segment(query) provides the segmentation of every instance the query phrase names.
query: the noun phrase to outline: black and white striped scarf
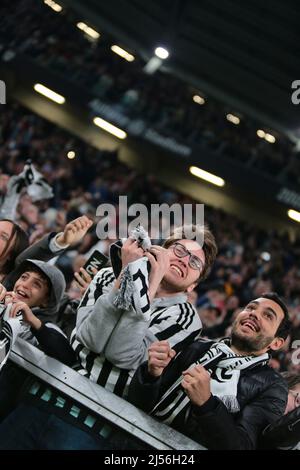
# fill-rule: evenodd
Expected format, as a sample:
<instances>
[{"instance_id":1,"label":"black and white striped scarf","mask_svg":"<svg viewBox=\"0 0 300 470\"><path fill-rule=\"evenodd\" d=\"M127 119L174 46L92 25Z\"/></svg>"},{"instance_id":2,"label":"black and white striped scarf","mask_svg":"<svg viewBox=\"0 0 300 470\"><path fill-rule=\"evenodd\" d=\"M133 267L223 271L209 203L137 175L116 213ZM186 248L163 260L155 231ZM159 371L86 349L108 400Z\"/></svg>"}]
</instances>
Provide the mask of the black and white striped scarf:
<instances>
[{"instance_id":1,"label":"black and white striped scarf","mask_svg":"<svg viewBox=\"0 0 300 470\"><path fill-rule=\"evenodd\" d=\"M6 362L15 341L17 337L24 329L24 325L22 322L22 317L21 313L15 318L9 318L9 311L12 306L12 303L7 306L0 305L0 371Z\"/></svg>"},{"instance_id":2,"label":"black and white striped scarf","mask_svg":"<svg viewBox=\"0 0 300 470\"><path fill-rule=\"evenodd\" d=\"M145 320L149 321L151 312L149 296L148 297L149 281L149 275L150 269L149 262L147 257L142 257L133 262L129 263L123 271L121 276L121 280L118 294L114 301L115 306L121 309L128 310L133 308L138 315L142 316ZM136 229L131 232L130 237L131 238L138 241L139 245L146 251L152 246L147 232L139 225ZM115 269L117 256L113 250L117 248L118 252L122 246L120 242L119 246L115 244L111 249L111 261L117 278L119 274ZM119 257L119 270L120 268L120 255Z\"/></svg>"},{"instance_id":3,"label":"black and white striped scarf","mask_svg":"<svg viewBox=\"0 0 300 470\"><path fill-rule=\"evenodd\" d=\"M53 198L53 191L41 173L38 172L30 160L27 160L23 170L20 174L10 177L8 184L6 193L0 201L0 218L7 218L12 220L16 219L17 206L23 189L26 188L28 194L31 198L32 202L36 202L45 199Z\"/></svg>"},{"instance_id":4,"label":"black and white striped scarf","mask_svg":"<svg viewBox=\"0 0 300 470\"><path fill-rule=\"evenodd\" d=\"M239 356L235 354L229 346L231 340L225 339L213 344L205 354L189 367L190 369L198 365L202 365L211 375L211 380L210 384L212 394L218 397L225 405L230 412L235 413L240 410L239 404L237 398L237 387L240 375L240 371L254 366L267 364L269 357L268 353L258 356ZM167 424L171 424L180 413L187 419L190 408L190 401L181 385L184 376L180 376L174 384L167 390L158 403L151 412L152 415Z\"/></svg>"}]
</instances>

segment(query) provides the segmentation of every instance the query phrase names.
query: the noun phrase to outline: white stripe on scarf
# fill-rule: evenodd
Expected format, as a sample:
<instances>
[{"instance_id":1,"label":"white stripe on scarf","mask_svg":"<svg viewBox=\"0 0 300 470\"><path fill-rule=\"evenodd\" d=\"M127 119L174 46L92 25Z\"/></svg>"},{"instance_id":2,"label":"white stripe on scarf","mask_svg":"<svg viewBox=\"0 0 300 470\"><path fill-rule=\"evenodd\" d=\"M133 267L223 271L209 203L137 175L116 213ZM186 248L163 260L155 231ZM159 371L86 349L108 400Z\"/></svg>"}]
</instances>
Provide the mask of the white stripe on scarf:
<instances>
[{"instance_id":1,"label":"white stripe on scarf","mask_svg":"<svg viewBox=\"0 0 300 470\"><path fill-rule=\"evenodd\" d=\"M210 384L212 394L218 397L232 413L238 412L240 408L237 399L237 388L241 370L248 368L260 363L263 364L268 362L270 356L266 353L259 356L237 356L223 339L221 342L215 343L209 349L199 360L192 364L189 368L190 369L201 363L212 375ZM178 414L186 407L190 406L190 401L181 386L181 382L184 376L180 376L172 386L167 390L158 403L153 409L151 413L167 424L171 424ZM214 361L219 357L224 357L225 354L225 358L220 360L217 365L213 370L209 370L209 364ZM163 402L174 392L174 398L170 404L161 409ZM173 412L165 419L163 417L168 414L173 408Z\"/></svg>"}]
</instances>

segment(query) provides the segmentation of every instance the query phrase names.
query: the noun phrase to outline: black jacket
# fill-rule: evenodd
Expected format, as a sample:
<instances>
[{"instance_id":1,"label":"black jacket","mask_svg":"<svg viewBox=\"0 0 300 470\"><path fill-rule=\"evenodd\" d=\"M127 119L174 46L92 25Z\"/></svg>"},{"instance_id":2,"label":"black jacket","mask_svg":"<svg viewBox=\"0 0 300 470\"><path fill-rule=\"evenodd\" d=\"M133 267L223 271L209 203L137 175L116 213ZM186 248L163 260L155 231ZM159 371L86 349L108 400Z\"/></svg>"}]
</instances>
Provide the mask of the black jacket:
<instances>
[{"instance_id":1,"label":"black jacket","mask_svg":"<svg viewBox=\"0 0 300 470\"><path fill-rule=\"evenodd\" d=\"M21 263L27 259L35 259L43 261L48 261L53 258L63 253L66 250L62 249L54 253L50 250L49 245L52 238L56 236L55 231L43 237L41 240L40 240L27 248L22 252L19 255L16 259L14 269L16 269ZM13 271L7 275L1 283L6 287L7 290L11 290L13 288L13 284L11 281Z\"/></svg>"},{"instance_id":2,"label":"black jacket","mask_svg":"<svg viewBox=\"0 0 300 470\"><path fill-rule=\"evenodd\" d=\"M270 425L264 430L261 442L261 446L264 448L279 448L279 447L292 449L294 447L300 442L300 406L289 413L280 418L279 420L274 423Z\"/></svg>"},{"instance_id":3,"label":"black jacket","mask_svg":"<svg viewBox=\"0 0 300 470\"><path fill-rule=\"evenodd\" d=\"M267 365L259 365L252 368L241 370L237 392L237 397L240 407L240 411L234 414L230 413L220 399L212 395L205 404L200 407L191 404L187 419L181 413L177 416L172 426L181 432L210 449L256 449L259 436L267 425L277 420L284 412L287 400L287 385L281 376ZM169 387L180 377L182 372L197 360L209 349L214 342L200 339L194 343L170 362L160 378L156 379L149 375L147 369L147 363L142 364L135 374L129 389L129 401L149 413Z\"/></svg>"}]
</instances>

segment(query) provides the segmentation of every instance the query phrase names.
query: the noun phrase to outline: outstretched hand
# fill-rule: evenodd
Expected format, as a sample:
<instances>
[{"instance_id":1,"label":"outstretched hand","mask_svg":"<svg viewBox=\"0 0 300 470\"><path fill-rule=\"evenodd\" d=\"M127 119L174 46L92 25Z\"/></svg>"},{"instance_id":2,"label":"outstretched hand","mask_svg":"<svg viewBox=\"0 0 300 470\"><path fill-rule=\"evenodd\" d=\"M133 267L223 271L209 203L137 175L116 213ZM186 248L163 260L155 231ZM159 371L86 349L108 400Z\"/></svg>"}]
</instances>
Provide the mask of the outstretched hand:
<instances>
[{"instance_id":1,"label":"outstretched hand","mask_svg":"<svg viewBox=\"0 0 300 470\"><path fill-rule=\"evenodd\" d=\"M133 262L142 257L145 255L144 249L140 247L139 243L135 240L129 237L122 246L121 251L122 264L122 268L125 268L129 263Z\"/></svg>"},{"instance_id":2,"label":"outstretched hand","mask_svg":"<svg viewBox=\"0 0 300 470\"><path fill-rule=\"evenodd\" d=\"M94 222L86 216L81 216L68 223L65 227L63 232L58 236L56 240L58 244L63 246L68 245L74 245L80 242Z\"/></svg>"}]
</instances>

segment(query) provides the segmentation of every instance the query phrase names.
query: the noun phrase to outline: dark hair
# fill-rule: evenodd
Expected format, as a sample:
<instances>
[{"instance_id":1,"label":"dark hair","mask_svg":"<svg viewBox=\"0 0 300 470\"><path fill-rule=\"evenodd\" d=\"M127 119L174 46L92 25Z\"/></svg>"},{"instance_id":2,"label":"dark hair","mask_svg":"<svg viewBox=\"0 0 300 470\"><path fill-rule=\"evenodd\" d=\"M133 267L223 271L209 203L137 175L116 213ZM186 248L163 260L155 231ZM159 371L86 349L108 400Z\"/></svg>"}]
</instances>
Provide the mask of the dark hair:
<instances>
[{"instance_id":1,"label":"dark hair","mask_svg":"<svg viewBox=\"0 0 300 470\"><path fill-rule=\"evenodd\" d=\"M202 271L199 277L198 282L205 279L209 274L216 257L217 253L217 247L214 235L212 233L206 225L202 226L192 224L194 225L186 225L179 227L175 228L173 232L169 238L164 242L163 247L168 248L173 245L176 241L186 239L191 239L185 233L191 233L191 228L194 233L198 233L203 239L203 244L202 248L204 252L205 256L205 263Z\"/></svg>"},{"instance_id":2,"label":"dark hair","mask_svg":"<svg viewBox=\"0 0 300 470\"><path fill-rule=\"evenodd\" d=\"M300 374L296 374L291 372L285 372L281 373L281 374L283 378L284 378L288 385L289 390L293 389L296 385L300 384Z\"/></svg>"},{"instance_id":3,"label":"dark hair","mask_svg":"<svg viewBox=\"0 0 300 470\"><path fill-rule=\"evenodd\" d=\"M10 222L12 225L12 231L9 239L7 242L6 248L1 255L7 254L11 240L15 237L15 240L10 252L9 257L1 269L1 274L7 274L14 269L15 261L19 254L25 250L29 245L29 240L28 236L24 230L17 224L13 221L9 219L1 219L0 222Z\"/></svg>"},{"instance_id":4,"label":"dark hair","mask_svg":"<svg viewBox=\"0 0 300 470\"><path fill-rule=\"evenodd\" d=\"M51 292L52 286L52 285L49 278L45 275L45 273L36 266L29 261L24 263L24 266L22 270L19 275L18 279L16 281L26 272L31 272L36 273L47 283L48 293L48 298Z\"/></svg>"},{"instance_id":5,"label":"dark hair","mask_svg":"<svg viewBox=\"0 0 300 470\"><path fill-rule=\"evenodd\" d=\"M279 305L283 311L284 315L284 317L281 322L276 332L275 337L279 337L285 339L287 338L291 330L291 326L292 326L289 315L288 309L284 301L280 298L278 294L274 292L269 292L271 293L264 293L259 297L264 298L265 298L273 301Z\"/></svg>"}]
</instances>

